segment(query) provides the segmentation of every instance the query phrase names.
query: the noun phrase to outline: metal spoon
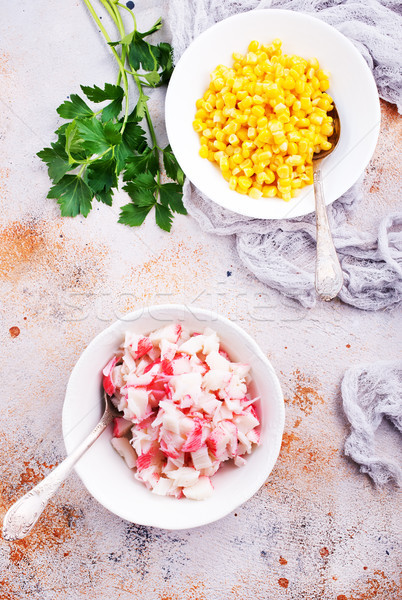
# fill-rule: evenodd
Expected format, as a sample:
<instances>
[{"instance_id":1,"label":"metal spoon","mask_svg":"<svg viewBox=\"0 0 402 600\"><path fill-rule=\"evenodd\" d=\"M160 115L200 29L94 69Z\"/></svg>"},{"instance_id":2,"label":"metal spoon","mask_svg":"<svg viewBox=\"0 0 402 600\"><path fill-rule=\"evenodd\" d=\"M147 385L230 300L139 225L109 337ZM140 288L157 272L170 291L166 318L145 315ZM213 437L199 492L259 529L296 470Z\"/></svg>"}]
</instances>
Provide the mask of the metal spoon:
<instances>
[{"instance_id":1,"label":"metal spoon","mask_svg":"<svg viewBox=\"0 0 402 600\"><path fill-rule=\"evenodd\" d=\"M101 419L94 429L80 445L47 476L38 484L12 505L4 517L2 534L4 539L8 541L12 541L24 538L32 529L45 508L48 502L53 496L61 484L69 474L77 462L82 456L92 445L112 421L114 417L120 416L108 396L104 392L105 410Z\"/></svg>"},{"instance_id":2,"label":"metal spoon","mask_svg":"<svg viewBox=\"0 0 402 600\"><path fill-rule=\"evenodd\" d=\"M317 293L323 300L328 301L336 297L343 285L343 273L337 256L328 221L322 183L321 161L335 149L340 137L340 119L334 103L334 108L327 114L333 118L333 123L334 131L329 140L332 144L331 150L323 151L313 155L314 187L316 218L316 231L317 251L315 275L315 285Z\"/></svg>"}]
</instances>

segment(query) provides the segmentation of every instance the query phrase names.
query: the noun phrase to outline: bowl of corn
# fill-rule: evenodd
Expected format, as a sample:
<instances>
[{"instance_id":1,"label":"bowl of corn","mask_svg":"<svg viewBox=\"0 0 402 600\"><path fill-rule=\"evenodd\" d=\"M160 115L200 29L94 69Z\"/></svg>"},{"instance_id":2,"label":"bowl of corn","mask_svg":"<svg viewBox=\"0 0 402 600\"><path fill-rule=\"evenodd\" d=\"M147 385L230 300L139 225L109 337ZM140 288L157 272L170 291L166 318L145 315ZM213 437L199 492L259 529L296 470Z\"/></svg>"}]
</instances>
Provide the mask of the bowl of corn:
<instances>
[{"instance_id":1,"label":"bowl of corn","mask_svg":"<svg viewBox=\"0 0 402 600\"><path fill-rule=\"evenodd\" d=\"M176 66L166 95L166 126L171 147L189 180L210 199L233 212L257 218L275 219L298 217L314 211L313 178L313 157L316 152L330 149L333 123L330 113L335 101L341 121L341 137L335 149L322 165L326 200L329 204L346 192L359 178L373 154L379 133L380 113L378 94L373 77L363 58L351 42L335 29L314 17L292 11L268 9L246 12L223 20L201 34L185 51Z\"/></svg>"}]
</instances>

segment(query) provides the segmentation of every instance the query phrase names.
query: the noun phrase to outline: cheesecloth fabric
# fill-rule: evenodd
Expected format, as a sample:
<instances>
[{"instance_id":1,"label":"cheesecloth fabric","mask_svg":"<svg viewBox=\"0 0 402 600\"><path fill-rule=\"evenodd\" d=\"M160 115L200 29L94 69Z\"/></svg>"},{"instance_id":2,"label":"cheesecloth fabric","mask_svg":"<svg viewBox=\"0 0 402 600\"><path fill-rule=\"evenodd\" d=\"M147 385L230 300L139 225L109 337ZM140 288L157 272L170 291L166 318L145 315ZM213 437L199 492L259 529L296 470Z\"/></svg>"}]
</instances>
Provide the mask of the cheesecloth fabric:
<instances>
[{"instance_id":1,"label":"cheesecloth fabric","mask_svg":"<svg viewBox=\"0 0 402 600\"><path fill-rule=\"evenodd\" d=\"M400 41L402 30L402 4L397 0L351 0L346 1L332 0L224 0L168 0L168 18L172 32L172 40L176 62L195 37L212 24L236 13L263 8L281 8L309 13L331 24L351 40L362 54L372 71L378 87L380 97L398 106L398 110L402 113L402 71L400 59ZM260 281L307 307L313 307L316 301L314 286L315 240L315 216L311 215L287 220L259 220L236 214L215 204L197 190L190 182L186 181L184 188L184 203L189 213L196 219L203 230L218 235L234 235L239 259ZM348 212L361 197L362 181L327 208L334 240L343 270L345 283L339 295L342 301L361 309L374 311L395 306L402 302L402 213L390 215L379 224L377 238L351 228L346 223Z\"/></svg>"},{"instance_id":2,"label":"cheesecloth fabric","mask_svg":"<svg viewBox=\"0 0 402 600\"><path fill-rule=\"evenodd\" d=\"M381 487L390 481L402 487L402 469L395 456L391 456L389 445L386 437L379 437L378 429L385 418L402 434L402 361L382 361L373 364L356 366L347 371L342 382L343 407L351 426L351 431L345 443L345 454L349 456L360 465L360 471L369 475L377 486Z\"/></svg>"}]
</instances>

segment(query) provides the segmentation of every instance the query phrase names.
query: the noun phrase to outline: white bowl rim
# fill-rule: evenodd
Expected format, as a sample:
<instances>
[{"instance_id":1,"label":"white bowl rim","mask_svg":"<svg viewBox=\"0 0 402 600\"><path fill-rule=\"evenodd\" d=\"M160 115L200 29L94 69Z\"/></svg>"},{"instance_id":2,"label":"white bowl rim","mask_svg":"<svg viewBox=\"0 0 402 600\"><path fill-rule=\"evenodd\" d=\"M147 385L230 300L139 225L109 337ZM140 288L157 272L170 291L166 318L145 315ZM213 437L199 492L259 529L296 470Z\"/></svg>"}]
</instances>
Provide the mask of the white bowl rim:
<instances>
[{"instance_id":1,"label":"white bowl rim","mask_svg":"<svg viewBox=\"0 0 402 600\"><path fill-rule=\"evenodd\" d=\"M364 172L374 153L380 130L381 112L377 87L373 75L364 58L349 38L331 25L311 14L289 9L265 8L257 8L230 16L217 22L200 33L185 50L177 63L167 90L165 106L165 115L167 134L174 152L179 155L179 161L183 157L185 175L202 191L205 178L196 175L196 167L188 169L186 157L189 151L178 152L179 147L176 143L176 132L170 116L172 110L170 106L174 101L171 83L175 81L182 59L191 48L201 43L204 38L208 38L215 29L219 29L223 23L244 19L253 14L263 14L271 17L285 15L290 18L298 19L302 22L311 23L329 32L348 48L361 67L362 71L365 75L367 89L370 93L372 117L376 122L369 132L364 135L365 145L361 152L363 159L353 175L348 171L342 174L342 191L335 194L328 188L325 193L325 200L327 205L331 204L349 190L359 179ZM213 194L206 194L211 201L236 214L266 220L291 219L304 216L314 212L314 207L312 186L306 186L299 197L293 198L291 202L286 204L290 209L284 214L276 214L271 210L270 214L265 214L258 201L248 198L248 202L241 202L235 192L228 192L221 197L216 196L212 198ZM329 158L322 164L323 184L325 188L326 176L338 166L328 165ZM349 145L346 149L349 154L352 150ZM303 198L307 202L296 202ZM309 194L308 198L304 198L304 194ZM207 185L212 190L212 183ZM335 150L332 156L334 161ZM270 206L265 204L269 211ZM279 200L276 198L267 200ZM357 145L361 144L360 140Z\"/></svg>"},{"instance_id":2,"label":"white bowl rim","mask_svg":"<svg viewBox=\"0 0 402 600\"><path fill-rule=\"evenodd\" d=\"M124 511L117 511L111 504L100 497L98 491L86 481L85 473L78 462L74 469L89 492L99 503L112 513L128 521L139 525L148 526L169 530L191 529L212 523L226 516L252 497L266 481L276 464L280 451L285 422L285 409L283 393L276 373L270 361L264 354L255 340L241 327L226 317L207 309L180 304L164 304L162 305L153 305L140 308L115 321L92 339L81 354L72 371L67 385L62 414L62 430L65 447L68 454L72 452L76 446L68 442L67 437L69 433L66 429L66 416L68 412L68 399L81 363L85 361L86 357L92 353L93 346L117 330L124 323L128 323L140 319L145 313L169 311L178 311L191 312L209 319L213 319L225 323L231 327L252 346L253 350L266 367L270 375L275 392L275 399L276 420L278 424L278 433L271 447L272 463L269 470L261 471L260 477L255 477L254 481L245 487L243 493L238 496L234 502L228 497L226 505L219 510L215 509L212 518L199 519L196 524L191 526L185 525L166 526L158 515L154 515L152 522L139 519L133 521L132 517Z\"/></svg>"}]
</instances>

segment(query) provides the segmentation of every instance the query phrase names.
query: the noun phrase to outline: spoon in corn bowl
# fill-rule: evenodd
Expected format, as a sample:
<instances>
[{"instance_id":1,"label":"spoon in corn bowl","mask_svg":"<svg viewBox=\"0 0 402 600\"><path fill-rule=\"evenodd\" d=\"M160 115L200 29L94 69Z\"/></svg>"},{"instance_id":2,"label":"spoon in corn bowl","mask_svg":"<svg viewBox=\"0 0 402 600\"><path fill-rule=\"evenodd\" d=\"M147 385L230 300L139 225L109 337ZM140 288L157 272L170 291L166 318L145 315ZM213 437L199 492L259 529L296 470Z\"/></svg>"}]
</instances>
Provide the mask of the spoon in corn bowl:
<instances>
[{"instance_id":1,"label":"spoon in corn bowl","mask_svg":"<svg viewBox=\"0 0 402 600\"><path fill-rule=\"evenodd\" d=\"M334 103L333 109L327 114L333 118L333 132L328 141L332 144L330 150L323 150L313 155L313 168L314 188L316 219L316 235L317 249L315 275L315 285L317 293L323 300L328 301L336 297L343 285L343 272L334 245L328 219L322 182L321 162L325 158L334 150L339 140L341 128L339 115Z\"/></svg>"}]
</instances>

